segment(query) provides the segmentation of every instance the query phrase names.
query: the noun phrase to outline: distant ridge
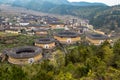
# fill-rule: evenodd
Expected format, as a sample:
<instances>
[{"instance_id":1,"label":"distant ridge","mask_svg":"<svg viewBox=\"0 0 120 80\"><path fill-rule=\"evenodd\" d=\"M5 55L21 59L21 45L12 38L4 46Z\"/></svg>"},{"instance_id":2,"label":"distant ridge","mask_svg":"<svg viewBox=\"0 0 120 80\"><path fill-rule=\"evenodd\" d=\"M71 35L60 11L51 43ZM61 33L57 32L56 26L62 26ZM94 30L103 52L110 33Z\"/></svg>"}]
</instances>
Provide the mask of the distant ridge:
<instances>
[{"instance_id":1,"label":"distant ridge","mask_svg":"<svg viewBox=\"0 0 120 80\"><path fill-rule=\"evenodd\" d=\"M107 5L103 3L99 3L95 2L94 3L86 2L71 2L71 5L76 6L107 6Z\"/></svg>"},{"instance_id":2,"label":"distant ridge","mask_svg":"<svg viewBox=\"0 0 120 80\"><path fill-rule=\"evenodd\" d=\"M88 18L90 17L97 12L102 10L102 11L108 8L108 7L110 7L105 4L101 3L97 3L81 2L70 2L66 0L53 0L55 1L51 0L0 0L0 3L3 4L9 4L13 6L21 7L33 10L40 11L46 13L50 13L64 15L69 15L78 16L84 18Z\"/></svg>"},{"instance_id":3,"label":"distant ridge","mask_svg":"<svg viewBox=\"0 0 120 80\"><path fill-rule=\"evenodd\" d=\"M78 16L84 18L88 18L92 16L97 12L101 11L102 9L102 11L110 7L105 4L101 3L97 3L81 2L70 2L66 0L53 0L55 1L51 0L0 0L0 3L3 4L9 4L13 6L26 8L29 9L38 11L46 13L58 14L63 15L69 15Z\"/></svg>"},{"instance_id":4,"label":"distant ridge","mask_svg":"<svg viewBox=\"0 0 120 80\"><path fill-rule=\"evenodd\" d=\"M9 4L13 4L16 5L14 4L25 5L23 4L29 5L32 3L30 2L34 2L32 4L36 3L40 4L45 3L49 3L57 5L67 5L80 6L93 6L91 5L96 6L108 6L105 4L101 3L97 3L83 2L70 2L66 0L0 0L1 5L2 4L7 4L5 3Z\"/></svg>"}]
</instances>

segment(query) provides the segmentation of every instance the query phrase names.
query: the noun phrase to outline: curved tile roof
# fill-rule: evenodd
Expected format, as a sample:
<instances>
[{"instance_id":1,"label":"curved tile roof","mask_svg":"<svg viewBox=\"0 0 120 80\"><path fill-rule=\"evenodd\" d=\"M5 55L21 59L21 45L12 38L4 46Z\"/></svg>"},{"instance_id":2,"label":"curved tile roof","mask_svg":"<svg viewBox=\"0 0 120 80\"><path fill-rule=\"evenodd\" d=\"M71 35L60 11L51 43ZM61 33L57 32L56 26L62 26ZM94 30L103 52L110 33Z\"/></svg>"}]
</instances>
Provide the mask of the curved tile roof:
<instances>
[{"instance_id":1,"label":"curved tile roof","mask_svg":"<svg viewBox=\"0 0 120 80\"><path fill-rule=\"evenodd\" d=\"M55 34L56 36L63 37L78 37L79 35L79 34L75 32L69 31L65 30L67 31L62 31Z\"/></svg>"},{"instance_id":2,"label":"curved tile roof","mask_svg":"<svg viewBox=\"0 0 120 80\"><path fill-rule=\"evenodd\" d=\"M109 37L105 35L99 34L94 34L90 33L92 34L87 34L87 37L98 40L102 40L109 39Z\"/></svg>"},{"instance_id":3,"label":"curved tile roof","mask_svg":"<svg viewBox=\"0 0 120 80\"><path fill-rule=\"evenodd\" d=\"M52 38L38 38L40 39L36 39L35 42L41 44L48 44L56 41Z\"/></svg>"},{"instance_id":4,"label":"curved tile roof","mask_svg":"<svg viewBox=\"0 0 120 80\"><path fill-rule=\"evenodd\" d=\"M35 56L41 53L42 53L42 49L37 47L31 46L25 46L23 47L19 47L8 50L6 50L5 49L4 54L6 54L11 57L20 59L23 58L30 58Z\"/></svg>"}]
</instances>

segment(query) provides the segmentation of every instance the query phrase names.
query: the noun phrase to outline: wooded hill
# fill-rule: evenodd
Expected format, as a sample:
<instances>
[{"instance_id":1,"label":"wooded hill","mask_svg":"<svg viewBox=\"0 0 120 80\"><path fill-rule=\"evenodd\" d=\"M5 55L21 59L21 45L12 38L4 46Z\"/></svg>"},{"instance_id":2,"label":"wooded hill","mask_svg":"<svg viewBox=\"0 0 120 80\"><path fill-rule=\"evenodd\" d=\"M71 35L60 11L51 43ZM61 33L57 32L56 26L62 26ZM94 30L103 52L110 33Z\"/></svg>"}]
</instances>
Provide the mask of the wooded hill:
<instances>
[{"instance_id":1,"label":"wooded hill","mask_svg":"<svg viewBox=\"0 0 120 80\"><path fill-rule=\"evenodd\" d=\"M110 8L103 11L101 9L101 11L96 13L91 19L90 17L90 23L96 27L97 28L101 28L101 27L105 29L108 29L118 31L120 27L120 6L112 6L114 7L110 7Z\"/></svg>"}]
</instances>

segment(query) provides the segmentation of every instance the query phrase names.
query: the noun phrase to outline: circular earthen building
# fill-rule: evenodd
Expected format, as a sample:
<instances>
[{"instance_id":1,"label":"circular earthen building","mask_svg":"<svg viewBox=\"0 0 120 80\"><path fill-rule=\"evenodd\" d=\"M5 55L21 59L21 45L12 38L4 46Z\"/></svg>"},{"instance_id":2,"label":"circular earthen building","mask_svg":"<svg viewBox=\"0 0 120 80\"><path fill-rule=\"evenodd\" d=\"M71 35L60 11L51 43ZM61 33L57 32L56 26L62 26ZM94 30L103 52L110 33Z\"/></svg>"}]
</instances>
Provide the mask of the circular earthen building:
<instances>
[{"instance_id":1,"label":"circular earthen building","mask_svg":"<svg viewBox=\"0 0 120 80\"><path fill-rule=\"evenodd\" d=\"M54 36L54 38L58 40L60 43L65 44L73 44L80 41L81 39L78 33L70 31L63 31L56 33Z\"/></svg>"},{"instance_id":2,"label":"circular earthen building","mask_svg":"<svg viewBox=\"0 0 120 80\"><path fill-rule=\"evenodd\" d=\"M55 46L55 40L52 38L38 38L40 39L36 39L35 42L35 46L42 47L40 48L47 49L53 49Z\"/></svg>"},{"instance_id":3,"label":"circular earthen building","mask_svg":"<svg viewBox=\"0 0 120 80\"><path fill-rule=\"evenodd\" d=\"M42 59L42 49L38 47L30 46L25 46L23 47L19 47L4 51L4 55L5 53L8 57L8 62L12 63L13 64L20 64L18 65L33 63L38 61Z\"/></svg>"}]
</instances>

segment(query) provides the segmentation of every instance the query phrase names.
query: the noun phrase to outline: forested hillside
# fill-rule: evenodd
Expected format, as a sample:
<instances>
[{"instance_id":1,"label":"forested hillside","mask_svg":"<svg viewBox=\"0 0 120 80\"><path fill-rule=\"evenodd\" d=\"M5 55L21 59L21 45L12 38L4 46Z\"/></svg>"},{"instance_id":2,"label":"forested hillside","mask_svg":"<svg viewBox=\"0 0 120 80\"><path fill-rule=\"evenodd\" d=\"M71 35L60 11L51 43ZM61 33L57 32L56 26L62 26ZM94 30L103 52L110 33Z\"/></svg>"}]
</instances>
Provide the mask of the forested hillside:
<instances>
[{"instance_id":1,"label":"forested hillside","mask_svg":"<svg viewBox=\"0 0 120 80\"><path fill-rule=\"evenodd\" d=\"M50 13L64 15L71 15L80 17L84 18L88 18L92 15L99 11L99 10L103 10L102 11L109 8L108 6L102 3L95 3L83 2L85 3L81 2L75 3L71 3L66 0L62 1L64 0L56 1L58 0L53 1L49 0L40 0L42 1L36 0L27 0L23 2L22 0L17 0L13 2L12 5L12 6L16 6L23 7L29 9L40 11L47 13ZM78 5L75 5L76 4Z\"/></svg>"},{"instance_id":2,"label":"forested hillside","mask_svg":"<svg viewBox=\"0 0 120 80\"><path fill-rule=\"evenodd\" d=\"M66 1L68 0L53 0L55 1L49 0L24 0L26 1L22 0L8 0L10 1L5 0L4 1L0 1L0 3L5 4L5 3L9 4L13 6L23 7L29 9L35 10L47 13L50 13L64 15L71 15L80 17L85 18L89 18L90 16L95 14L96 12L105 10L109 8L108 6L102 3L97 3L81 2L71 2L73 3Z\"/></svg>"},{"instance_id":3,"label":"forested hillside","mask_svg":"<svg viewBox=\"0 0 120 80\"><path fill-rule=\"evenodd\" d=\"M99 28L103 27L102 28L113 30L118 30L116 29L120 28L120 6L115 6L113 7L112 7L106 10L96 13L93 18L90 19L90 23L94 25L95 27Z\"/></svg>"},{"instance_id":4,"label":"forested hillside","mask_svg":"<svg viewBox=\"0 0 120 80\"><path fill-rule=\"evenodd\" d=\"M66 5L67 6L63 5L63 6L59 6L51 9L50 12L51 13L63 14L66 15L66 14L69 15L77 16L77 17L90 19L92 17L97 13L103 11L107 9L109 9L109 7L107 6L102 7L104 6L84 6L86 7L80 6L82 7L76 6L72 6Z\"/></svg>"}]
</instances>

